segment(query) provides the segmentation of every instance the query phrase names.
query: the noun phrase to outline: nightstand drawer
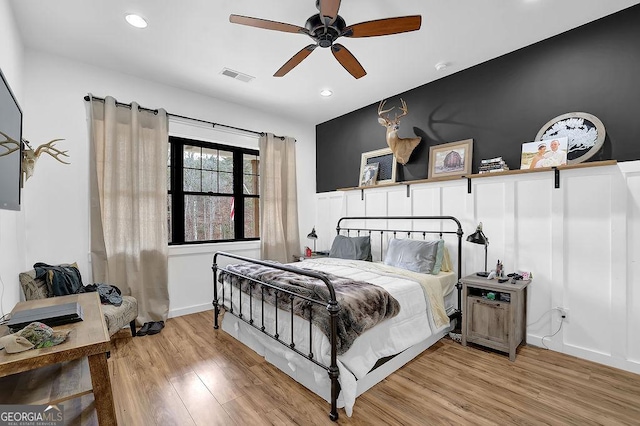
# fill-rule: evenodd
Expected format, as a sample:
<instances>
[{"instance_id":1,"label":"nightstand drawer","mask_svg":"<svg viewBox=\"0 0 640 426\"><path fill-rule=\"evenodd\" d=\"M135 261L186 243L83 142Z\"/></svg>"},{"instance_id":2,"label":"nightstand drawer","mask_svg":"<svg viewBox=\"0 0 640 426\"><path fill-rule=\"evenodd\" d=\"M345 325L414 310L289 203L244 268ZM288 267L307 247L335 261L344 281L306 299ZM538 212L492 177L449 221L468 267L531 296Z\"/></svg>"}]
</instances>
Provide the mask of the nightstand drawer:
<instances>
[{"instance_id":1,"label":"nightstand drawer","mask_svg":"<svg viewBox=\"0 0 640 426\"><path fill-rule=\"evenodd\" d=\"M472 341L479 339L486 341L504 345L508 345L509 335L510 311L510 305L506 302L496 301L470 295L467 299L467 340Z\"/></svg>"}]
</instances>

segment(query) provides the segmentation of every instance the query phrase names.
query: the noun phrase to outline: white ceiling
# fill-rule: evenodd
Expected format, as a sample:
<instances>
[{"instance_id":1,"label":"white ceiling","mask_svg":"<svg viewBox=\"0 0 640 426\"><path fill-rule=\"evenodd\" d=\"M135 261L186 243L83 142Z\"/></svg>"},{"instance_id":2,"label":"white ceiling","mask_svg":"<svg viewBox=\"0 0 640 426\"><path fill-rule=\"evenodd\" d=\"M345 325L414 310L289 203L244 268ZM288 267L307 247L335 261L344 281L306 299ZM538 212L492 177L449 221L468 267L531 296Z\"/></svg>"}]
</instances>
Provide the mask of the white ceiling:
<instances>
[{"instance_id":1,"label":"white ceiling","mask_svg":"<svg viewBox=\"0 0 640 426\"><path fill-rule=\"evenodd\" d=\"M422 15L422 27L419 31L389 36L352 39L344 37L338 40L358 58L368 74L357 81L338 64L329 49L316 49L311 55L284 77L275 79L272 74L292 56L313 41L305 35L278 32L231 24L228 16L233 13L304 26L306 19L317 12L314 0L54 0L10 0L25 47L48 52L218 98L286 116L312 124L317 124L568 30L638 3L633 0L347 0L342 2L340 13L348 25L370 20L417 14ZM150 24L146 30L135 29L125 22L124 15L132 12L143 15ZM219 74L224 66L256 77L251 83L244 83ZM325 88L332 89L334 96L322 99L318 93ZM435 64L441 62L450 64L445 71L436 71Z\"/></svg>"}]
</instances>

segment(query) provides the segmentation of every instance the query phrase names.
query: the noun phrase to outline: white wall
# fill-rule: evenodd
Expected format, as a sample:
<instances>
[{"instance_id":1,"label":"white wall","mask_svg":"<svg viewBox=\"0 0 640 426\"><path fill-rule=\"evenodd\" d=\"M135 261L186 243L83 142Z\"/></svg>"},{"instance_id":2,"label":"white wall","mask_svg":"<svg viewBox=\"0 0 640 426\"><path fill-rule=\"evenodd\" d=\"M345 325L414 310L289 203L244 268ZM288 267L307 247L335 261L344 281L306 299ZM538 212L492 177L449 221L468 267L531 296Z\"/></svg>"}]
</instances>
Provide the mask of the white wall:
<instances>
[{"instance_id":1,"label":"white wall","mask_svg":"<svg viewBox=\"0 0 640 426\"><path fill-rule=\"evenodd\" d=\"M10 311L20 298L20 293L17 278L19 272L25 269L25 228L24 223L25 215L23 206L20 212L0 210L0 316ZM25 105L23 93L23 48L21 39L13 18L13 13L8 2L2 1L0 5L0 67L20 105L24 109Z\"/></svg>"},{"instance_id":2,"label":"white wall","mask_svg":"<svg viewBox=\"0 0 640 426\"><path fill-rule=\"evenodd\" d=\"M24 206L26 213L26 264L30 266L37 261L52 263L77 261L85 281L90 281L89 245L88 154L88 133L84 97L88 92L101 97L111 95L121 102L137 101L142 107L163 108L172 113L259 131L266 131L296 137L300 226L304 238L313 225L312 219L315 214L315 131L314 125L295 122L277 114L269 114L179 89L39 52L27 50L25 57L25 137L36 145L58 138L65 138L58 146L69 151L71 165L64 165L44 155L37 164L34 175L25 185ZM213 297L211 267L213 253L221 247L217 243L192 247L171 247L169 265L170 316L209 308ZM245 255L258 256L259 252L257 243L222 246L226 250L236 250ZM7 286L17 286L17 279L7 280ZM245 84L231 79L228 84ZM249 82L246 90L252 90Z\"/></svg>"},{"instance_id":3,"label":"white wall","mask_svg":"<svg viewBox=\"0 0 640 426\"><path fill-rule=\"evenodd\" d=\"M527 343L542 346L542 338L560 330L559 312L552 309L563 306L569 310L569 320L555 336L543 339L551 349L640 374L640 160L613 165L560 171L560 189L554 188L553 172L532 173L472 179L472 193L468 195L466 179L410 185L410 197L407 197L406 186L367 189L361 199L361 190L318 194L318 220L319 249L328 249L335 234L336 219L347 216L453 215L461 221L466 238L480 221L491 244L488 247L489 269L493 269L498 258L503 262L506 271L530 270L534 275L527 301ZM483 269L484 250L476 245L463 242L463 276Z\"/></svg>"}]
</instances>

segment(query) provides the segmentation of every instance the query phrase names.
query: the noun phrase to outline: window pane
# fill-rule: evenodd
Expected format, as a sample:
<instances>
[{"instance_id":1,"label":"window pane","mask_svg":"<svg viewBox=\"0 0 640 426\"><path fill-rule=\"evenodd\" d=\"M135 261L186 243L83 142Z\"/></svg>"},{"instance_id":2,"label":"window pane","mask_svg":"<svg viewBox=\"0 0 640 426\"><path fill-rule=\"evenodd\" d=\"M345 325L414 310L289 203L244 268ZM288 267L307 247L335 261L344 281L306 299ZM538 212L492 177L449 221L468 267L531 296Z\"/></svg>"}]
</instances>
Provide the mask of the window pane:
<instances>
[{"instance_id":1,"label":"window pane","mask_svg":"<svg viewBox=\"0 0 640 426\"><path fill-rule=\"evenodd\" d=\"M218 153L218 170L228 172L233 172L233 153L228 151L224 151L220 150Z\"/></svg>"},{"instance_id":2,"label":"window pane","mask_svg":"<svg viewBox=\"0 0 640 426\"><path fill-rule=\"evenodd\" d=\"M244 153L243 156L243 193L250 195L259 195L259 161L258 156Z\"/></svg>"},{"instance_id":3,"label":"window pane","mask_svg":"<svg viewBox=\"0 0 640 426\"><path fill-rule=\"evenodd\" d=\"M218 192L228 194L233 194L233 173L219 172L219 185Z\"/></svg>"},{"instance_id":4,"label":"window pane","mask_svg":"<svg viewBox=\"0 0 640 426\"><path fill-rule=\"evenodd\" d=\"M201 148L202 156L202 170L217 170L218 166L218 150L209 148Z\"/></svg>"},{"instance_id":5,"label":"window pane","mask_svg":"<svg viewBox=\"0 0 640 426\"><path fill-rule=\"evenodd\" d=\"M183 174L184 177L183 182L183 187L184 191L191 192L202 192L201 175L201 171L197 169L186 169L185 167Z\"/></svg>"},{"instance_id":6,"label":"window pane","mask_svg":"<svg viewBox=\"0 0 640 426\"><path fill-rule=\"evenodd\" d=\"M259 174L259 165L258 156L244 153L243 156L243 173L248 174Z\"/></svg>"},{"instance_id":7,"label":"window pane","mask_svg":"<svg viewBox=\"0 0 640 426\"><path fill-rule=\"evenodd\" d=\"M189 145L185 145L183 153L183 167L188 168L201 168L201 148Z\"/></svg>"},{"instance_id":8,"label":"window pane","mask_svg":"<svg viewBox=\"0 0 640 426\"><path fill-rule=\"evenodd\" d=\"M259 176L253 175L248 175L243 175L244 179L243 189L243 193L249 195L259 195Z\"/></svg>"},{"instance_id":9,"label":"window pane","mask_svg":"<svg viewBox=\"0 0 640 426\"><path fill-rule=\"evenodd\" d=\"M246 198L244 205L245 210L244 215L244 238L259 238L260 231L259 230L259 199L255 198Z\"/></svg>"},{"instance_id":10,"label":"window pane","mask_svg":"<svg viewBox=\"0 0 640 426\"><path fill-rule=\"evenodd\" d=\"M202 192L218 192L217 186L218 184L218 173L214 171L202 170Z\"/></svg>"},{"instance_id":11,"label":"window pane","mask_svg":"<svg viewBox=\"0 0 640 426\"><path fill-rule=\"evenodd\" d=\"M233 197L227 197L205 196L195 195L185 195L185 241L205 241L210 240L233 239L235 234L232 213Z\"/></svg>"}]
</instances>

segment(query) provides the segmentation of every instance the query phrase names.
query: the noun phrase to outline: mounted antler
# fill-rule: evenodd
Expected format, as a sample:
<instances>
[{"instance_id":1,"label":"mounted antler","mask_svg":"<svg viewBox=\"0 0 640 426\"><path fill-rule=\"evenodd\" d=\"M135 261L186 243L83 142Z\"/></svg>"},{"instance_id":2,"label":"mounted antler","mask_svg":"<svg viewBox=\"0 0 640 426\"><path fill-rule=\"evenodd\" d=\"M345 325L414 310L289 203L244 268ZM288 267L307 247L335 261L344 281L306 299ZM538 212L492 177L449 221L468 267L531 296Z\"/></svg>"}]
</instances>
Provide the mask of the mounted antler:
<instances>
[{"instance_id":1,"label":"mounted antler","mask_svg":"<svg viewBox=\"0 0 640 426\"><path fill-rule=\"evenodd\" d=\"M33 175L35 164L42 153L46 153L50 155L58 161L64 164L71 164L62 160L59 156L69 157L66 150L62 151L54 147L55 143L65 139L54 139L47 143L40 145L34 151L31 147L28 141L25 141L27 148L24 152L23 164L23 168L25 175L25 181Z\"/></svg>"},{"instance_id":2,"label":"mounted antler","mask_svg":"<svg viewBox=\"0 0 640 426\"><path fill-rule=\"evenodd\" d=\"M8 155L20 149L20 143L10 137L6 134L0 130L0 134L6 139L0 142L0 148L7 150L0 153L0 157Z\"/></svg>"},{"instance_id":3,"label":"mounted antler","mask_svg":"<svg viewBox=\"0 0 640 426\"><path fill-rule=\"evenodd\" d=\"M382 110L387 100L382 100L378 108L379 123L387 128L386 137L387 143L396 157L397 162L403 165L407 163L414 149L421 142L421 137L409 138L400 138L397 134L399 127L400 118L408 114L408 109L405 101L401 99L401 105L400 109L403 113L399 115L397 113L392 121L387 113L386 117L382 115L394 110L394 107L386 110Z\"/></svg>"}]
</instances>

